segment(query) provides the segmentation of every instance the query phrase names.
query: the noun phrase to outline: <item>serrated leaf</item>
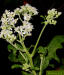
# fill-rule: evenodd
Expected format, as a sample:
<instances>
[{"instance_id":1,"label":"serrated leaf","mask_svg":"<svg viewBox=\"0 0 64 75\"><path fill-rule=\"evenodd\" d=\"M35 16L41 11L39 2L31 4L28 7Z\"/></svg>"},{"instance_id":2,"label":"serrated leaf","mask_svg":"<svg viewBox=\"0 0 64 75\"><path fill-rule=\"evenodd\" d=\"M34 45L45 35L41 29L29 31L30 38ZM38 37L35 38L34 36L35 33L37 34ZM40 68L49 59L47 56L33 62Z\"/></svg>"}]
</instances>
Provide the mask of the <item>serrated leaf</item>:
<instances>
[{"instance_id":1,"label":"serrated leaf","mask_svg":"<svg viewBox=\"0 0 64 75\"><path fill-rule=\"evenodd\" d=\"M22 68L22 65L16 64L15 64L10 67L13 69L18 68Z\"/></svg>"},{"instance_id":2,"label":"serrated leaf","mask_svg":"<svg viewBox=\"0 0 64 75\"><path fill-rule=\"evenodd\" d=\"M48 49L48 55L49 59L52 59L53 58L57 60L58 62L59 60L56 54L56 50L62 48L61 42L62 44L64 41L64 36L63 35L61 36L60 34L59 36L55 36L51 41L47 47Z\"/></svg>"},{"instance_id":3,"label":"serrated leaf","mask_svg":"<svg viewBox=\"0 0 64 75\"><path fill-rule=\"evenodd\" d=\"M56 54L56 50L63 48L62 47L61 43L64 43L64 35L58 35L60 36L55 36L51 41L47 47L48 51L48 54L45 58L45 60L43 64L43 69L47 68L48 64L49 66L49 61L53 58L57 61L59 62L59 59Z\"/></svg>"},{"instance_id":4,"label":"serrated leaf","mask_svg":"<svg viewBox=\"0 0 64 75\"><path fill-rule=\"evenodd\" d=\"M61 42L62 44L64 41L64 36L62 35L58 35L60 36L55 36L51 41L48 46L48 51L50 52L51 51L55 51L60 48L62 48Z\"/></svg>"}]
</instances>

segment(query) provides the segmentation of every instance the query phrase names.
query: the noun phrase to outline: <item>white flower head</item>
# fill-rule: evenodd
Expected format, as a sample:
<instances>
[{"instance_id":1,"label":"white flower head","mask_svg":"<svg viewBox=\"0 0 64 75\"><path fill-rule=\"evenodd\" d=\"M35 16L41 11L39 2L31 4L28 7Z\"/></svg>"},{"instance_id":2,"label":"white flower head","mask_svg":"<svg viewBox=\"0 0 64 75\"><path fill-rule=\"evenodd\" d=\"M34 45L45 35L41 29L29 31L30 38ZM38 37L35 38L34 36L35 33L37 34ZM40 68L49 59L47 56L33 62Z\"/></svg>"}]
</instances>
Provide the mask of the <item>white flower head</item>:
<instances>
[{"instance_id":1,"label":"white flower head","mask_svg":"<svg viewBox=\"0 0 64 75\"><path fill-rule=\"evenodd\" d=\"M57 18L61 15L61 12L59 12L54 8L50 10L49 9L47 13L49 14L47 15L45 23L47 24L51 24L56 25L57 21L54 19Z\"/></svg>"},{"instance_id":2,"label":"white flower head","mask_svg":"<svg viewBox=\"0 0 64 75\"><path fill-rule=\"evenodd\" d=\"M22 37L29 36L33 35L31 33L31 32L33 28L33 24L32 26L31 23L27 23L26 25L16 27L15 30L17 32L20 34L21 34Z\"/></svg>"},{"instance_id":3,"label":"white flower head","mask_svg":"<svg viewBox=\"0 0 64 75\"><path fill-rule=\"evenodd\" d=\"M32 14L31 15L31 16L39 14L38 13L38 12L36 8L31 6L32 5L27 4L22 6L21 7L23 14L26 13Z\"/></svg>"},{"instance_id":4,"label":"white flower head","mask_svg":"<svg viewBox=\"0 0 64 75\"><path fill-rule=\"evenodd\" d=\"M17 7L14 11L15 15L20 15L22 11L22 9L18 8Z\"/></svg>"},{"instance_id":5,"label":"white flower head","mask_svg":"<svg viewBox=\"0 0 64 75\"><path fill-rule=\"evenodd\" d=\"M13 33L12 31L6 30L1 30L0 34L0 38L6 39L8 42L13 42L16 38L16 37Z\"/></svg>"}]
</instances>

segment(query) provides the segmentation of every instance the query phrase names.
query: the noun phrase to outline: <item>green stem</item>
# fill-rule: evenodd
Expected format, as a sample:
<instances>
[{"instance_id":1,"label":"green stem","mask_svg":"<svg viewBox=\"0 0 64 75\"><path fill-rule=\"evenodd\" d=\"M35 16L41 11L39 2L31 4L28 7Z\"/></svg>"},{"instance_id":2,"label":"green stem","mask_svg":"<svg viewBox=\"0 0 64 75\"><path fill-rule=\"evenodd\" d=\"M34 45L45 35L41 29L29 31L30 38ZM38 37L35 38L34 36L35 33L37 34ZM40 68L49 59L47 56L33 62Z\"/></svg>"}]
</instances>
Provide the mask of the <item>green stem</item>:
<instances>
[{"instance_id":1,"label":"green stem","mask_svg":"<svg viewBox=\"0 0 64 75\"><path fill-rule=\"evenodd\" d=\"M33 69L34 67L31 55L28 51L26 47L25 46L24 42L23 42L21 37L19 33L19 36L20 42L24 49L28 57L29 63L30 61L31 69ZM35 75L36 75L36 74L35 70L32 70L32 73Z\"/></svg>"},{"instance_id":2,"label":"green stem","mask_svg":"<svg viewBox=\"0 0 64 75\"><path fill-rule=\"evenodd\" d=\"M26 48L22 39L20 33L19 36L20 42L19 40L20 43L23 47L26 53L26 54L30 56L30 54Z\"/></svg>"},{"instance_id":3,"label":"green stem","mask_svg":"<svg viewBox=\"0 0 64 75\"><path fill-rule=\"evenodd\" d=\"M22 55L22 56L27 63L27 61L25 57L21 51L18 52Z\"/></svg>"},{"instance_id":4,"label":"green stem","mask_svg":"<svg viewBox=\"0 0 64 75\"><path fill-rule=\"evenodd\" d=\"M37 75L35 71L34 70L32 71L33 75Z\"/></svg>"},{"instance_id":5,"label":"green stem","mask_svg":"<svg viewBox=\"0 0 64 75\"><path fill-rule=\"evenodd\" d=\"M22 20L20 16L21 15L18 15L21 22L22 22Z\"/></svg>"},{"instance_id":6,"label":"green stem","mask_svg":"<svg viewBox=\"0 0 64 75\"><path fill-rule=\"evenodd\" d=\"M36 43L32 53L32 58L35 54L35 52L38 44L43 32L44 32L45 27L46 29L47 24L45 24L41 31Z\"/></svg>"},{"instance_id":7,"label":"green stem","mask_svg":"<svg viewBox=\"0 0 64 75\"><path fill-rule=\"evenodd\" d=\"M34 68L34 67L31 55L30 54L27 50L24 44L25 43L21 43L24 48L26 53L28 57L28 59L30 63L32 69ZM35 69L34 71L33 69L32 72L33 74L36 75Z\"/></svg>"},{"instance_id":8,"label":"green stem","mask_svg":"<svg viewBox=\"0 0 64 75\"><path fill-rule=\"evenodd\" d=\"M43 72L42 67L43 69L43 64L44 60L43 55L39 58L41 58L40 69L39 75L42 75L42 70Z\"/></svg>"}]
</instances>

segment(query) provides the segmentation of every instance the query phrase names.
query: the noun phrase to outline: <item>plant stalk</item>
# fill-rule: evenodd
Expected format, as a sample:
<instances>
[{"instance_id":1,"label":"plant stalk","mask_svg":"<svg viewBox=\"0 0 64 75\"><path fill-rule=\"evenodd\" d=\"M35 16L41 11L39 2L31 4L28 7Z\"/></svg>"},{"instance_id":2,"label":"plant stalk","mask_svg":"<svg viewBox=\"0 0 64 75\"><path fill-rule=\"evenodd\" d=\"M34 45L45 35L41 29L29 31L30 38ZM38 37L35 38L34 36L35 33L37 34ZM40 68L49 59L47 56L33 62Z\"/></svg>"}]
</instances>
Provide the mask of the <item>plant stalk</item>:
<instances>
[{"instance_id":1,"label":"plant stalk","mask_svg":"<svg viewBox=\"0 0 64 75\"><path fill-rule=\"evenodd\" d=\"M42 68L43 68L44 56L42 54L40 57L41 61L40 66L40 70L39 75L42 75L42 70L43 72Z\"/></svg>"},{"instance_id":2,"label":"plant stalk","mask_svg":"<svg viewBox=\"0 0 64 75\"><path fill-rule=\"evenodd\" d=\"M36 49L38 45L38 44L43 32L44 32L45 27L46 29L47 24L45 24L41 31L36 43L32 53L32 57L35 55Z\"/></svg>"},{"instance_id":3,"label":"plant stalk","mask_svg":"<svg viewBox=\"0 0 64 75\"><path fill-rule=\"evenodd\" d=\"M33 75L36 75L36 73L34 69L33 71L34 67L33 62L31 55L28 51L26 47L25 46L24 42L22 40L20 34L19 36L20 42L24 49L28 57L28 59L30 63Z\"/></svg>"}]
</instances>

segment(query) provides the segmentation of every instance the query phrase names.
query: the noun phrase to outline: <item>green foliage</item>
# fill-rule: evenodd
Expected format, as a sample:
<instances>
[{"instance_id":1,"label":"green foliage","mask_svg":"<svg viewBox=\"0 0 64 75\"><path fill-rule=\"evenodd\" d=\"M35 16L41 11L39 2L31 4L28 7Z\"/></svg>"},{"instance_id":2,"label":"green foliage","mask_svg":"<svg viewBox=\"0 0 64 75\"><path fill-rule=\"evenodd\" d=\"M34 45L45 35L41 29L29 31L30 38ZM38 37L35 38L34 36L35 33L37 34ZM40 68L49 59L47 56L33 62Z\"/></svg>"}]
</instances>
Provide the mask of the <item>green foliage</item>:
<instances>
[{"instance_id":1,"label":"green foliage","mask_svg":"<svg viewBox=\"0 0 64 75\"><path fill-rule=\"evenodd\" d=\"M10 53L8 57L8 58L11 60L9 61L16 62L24 63L25 61L19 52L19 50L20 48L22 52L22 47L18 44L15 45L17 48L13 47L13 45L8 45L8 50ZM18 48L18 50L16 49Z\"/></svg>"},{"instance_id":2,"label":"green foliage","mask_svg":"<svg viewBox=\"0 0 64 75\"><path fill-rule=\"evenodd\" d=\"M60 60L56 54L56 51L59 49L63 48L62 45L62 44L64 41L64 35L58 35L60 36L55 36L51 41L47 47L41 47L41 45L38 49L38 53L42 54L46 53L46 50L45 49L49 50L48 51L48 55L44 57L45 59L45 61L43 63L43 71L46 67L47 69L47 65L48 66L51 59L54 59L58 62L60 62ZM53 67L55 66L53 65L52 65Z\"/></svg>"},{"instance_id":3,"label":"green foliage","mask_svg":"<svg viewBox=\"0 0 64 75\"><path fill-rule=\"evenodd\" d=\"M46 55L47 51L47 48L45 47L39 46L38 49L38 53Z\"/></svg>"},{"instance_id":4,"label":"green foliage","mask_svg":"<svg viewBox=\"0 0 64 75\"><path fill-rule=\"evenodd\" d=\"M54 64L51 64L49 63L51 59L53 59L56 60L57 62L60 62L60 60L57 55L56 52L58 49L64 48L62 47L62 44L64 42L64 36L62 35L60 36L60 35L59 36L56 36L53 38L47 46L47 47L42 47L42 46L40 46L37 48L38 53L36 53L37 55L35 55L35 57L33 58L33 62L34 62L34 69L35 71L39 71L39 67L40 67L40 55L43 55L44 56L44 60L43 59L42 70L43 70L49 66L50 66L54 68ZM14 64L14 65L12 65L12 67L10 68L15 69L15 68L22 68L25 69L23 68L23 64L26 67L24 64L26 63L23 57L22 56L19 52L20 51L23 52L23 55L24 55L26 60L27 60L27 63L28 63L28 58L25 52L24 52L23 47L20 44L17 44L16 42L15 47L11 45L8 45L8 51L10 52L9 58L12 62L20 62L22 65L19 65L19 64ZM31 75L31 73L29 73L30 72L30 67L29 70L22 71L22 75ZM28 52L30 48L27 48L28 49ZM15 48L15 47L17 47ZM37 73L38 73L38 72Z\"/></svg>"},{"instance_id":5,"label":"green foliage","mask_svg":"<svg viewBox=\"0 0 64 75\"><path fill-rule=\"evenodd\" d=\"M33 60L34 62L34 66L35 66L39 67L40 65L40 59L39 55L36 55ZM38 60L38 61L37 62L37 60Z\"/></svg>"},{"instance_id":6,"label":"green foliage","mask_svg":"<svg viewBox=\"0 0 64 75\"><path fill-rule=\"evenodd\" d=\"M15 46L18 50L22 50L20 51L25 52L23 48L20 44L16 43L15 42Z\"/></svg>"},{"instance_id":7,"label":"green foliage","mask_svg":"<svg viewBox=\"0 0 64 75\"><path fill-rule=\"evenodd\" d=\"M62 44L64 41L64 36L63 35L59 36L61 35L57 36L55 36L51 41L47 47L48 51L48 56L49 60L53 58L54 58L54 59L59 61L57 55L56 54L56 50L61 49L62 48Z\"/></svg>"},{"instance_id":8,"label":"green foliage","mask_svg":"<svg viewBox=\"0 0 64 75\"><path fill-rule=\"evenodd\" d=\"M22 68L22 66L18 64L15 64L10 67L13 69L18 68Z\"/></svg>"},{"instance_id":9,"label":"green foliage","mask_svg":"<svg viewBox=\"0 0 64 75\"><path fill-rule=\"evenodd\" d=\"M12 51L14 55L16 54L17 50L16 48L9 44L8 47L8 51L11 52Z\"/></svg>"}]
</instances>

